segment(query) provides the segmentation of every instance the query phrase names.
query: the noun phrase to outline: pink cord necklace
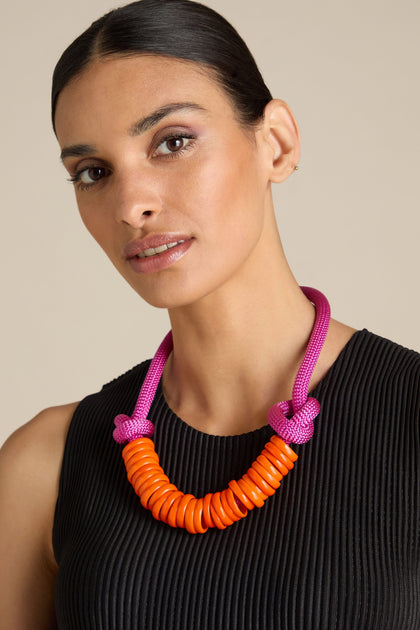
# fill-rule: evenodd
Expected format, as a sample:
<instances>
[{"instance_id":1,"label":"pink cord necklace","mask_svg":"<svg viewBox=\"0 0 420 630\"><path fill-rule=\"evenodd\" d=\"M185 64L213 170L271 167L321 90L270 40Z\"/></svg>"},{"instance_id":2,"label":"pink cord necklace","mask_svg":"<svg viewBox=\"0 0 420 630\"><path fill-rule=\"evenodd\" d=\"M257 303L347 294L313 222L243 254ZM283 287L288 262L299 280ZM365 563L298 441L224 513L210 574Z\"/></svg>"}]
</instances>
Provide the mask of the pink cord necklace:
<instances>
[{"instance_id":1,"label":"pink cord necklace","mask_svg":"<svg viewBox=\"0 0 420 630\"><path fill-rule=\"evenodd\" d=\"M315 322L305 354L294 383L291 400L279 402L269 409L267 417L270 425L276 433L264 447L261 453L241 479L230 481L227 489L198 498L191 494L185 494L172 484L161 467L151 437L154 432L154 425L147 417L163 372L164 367L173 347L171 331L166 335L155 354L141 388L132 416L121 414L116 416L113 437L120 444L129 442L122 451L129 480L144 507L151 511L154 518L175 527L185 528L191 533L205 533L209 527L223 529L246 516L249 510L262 506L267 498L272 495L279 486L282 478L293 468L297 456L290 447L290 443L300 444L309 441L313 434L313 421L320 412L320 404L315 398L308 397L309 383L327 334L330 318L330 309L327 299L316 289L302 287L303 294L314 303L316 310Z\"/></svg>"}]
</instances>

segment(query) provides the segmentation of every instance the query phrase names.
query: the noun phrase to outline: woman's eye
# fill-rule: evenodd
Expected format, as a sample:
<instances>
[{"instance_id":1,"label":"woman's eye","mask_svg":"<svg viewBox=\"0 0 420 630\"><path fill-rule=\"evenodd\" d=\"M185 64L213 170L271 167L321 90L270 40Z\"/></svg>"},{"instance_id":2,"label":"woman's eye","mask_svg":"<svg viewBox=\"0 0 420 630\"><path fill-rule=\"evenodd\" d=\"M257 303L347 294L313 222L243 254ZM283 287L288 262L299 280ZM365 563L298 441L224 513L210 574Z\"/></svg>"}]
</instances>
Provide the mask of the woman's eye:
<instances>
[{"instance_id":1,"label":"woman's eye","mask_svg":"<svg viewBox=\"0 0 420 630\"><path fill-rule=\"evenodd\" d=\"M79 170L68 180L75 185L78 190L85 191L94 186L101 180L110 175L109 169L101 166L91 166Z\"/></svg>"},{"instance_id":2,"label":"woman's eye","mask_svg":"<svg viewBox=\"0 0 420 630\"><path fill-rule=\"evenodd\" d=\"M167 138L160 143L154 155L162 156L163 155L172 155L177 153L181 153L189 148L194 137L192 136L175 136L173 137Z\"/></svg>"},{"instance_id":3,"label":"woman's eye","mask_svg":"<svg viewBox=\"0 0 420 630\"><path fill-rule=\"evenodd\" d=\"M78 180L85 185L94 183L105 177L107 173L105 168L101 167L90 167L85 169L79 173Z\"/></svg>"}]
</instances>

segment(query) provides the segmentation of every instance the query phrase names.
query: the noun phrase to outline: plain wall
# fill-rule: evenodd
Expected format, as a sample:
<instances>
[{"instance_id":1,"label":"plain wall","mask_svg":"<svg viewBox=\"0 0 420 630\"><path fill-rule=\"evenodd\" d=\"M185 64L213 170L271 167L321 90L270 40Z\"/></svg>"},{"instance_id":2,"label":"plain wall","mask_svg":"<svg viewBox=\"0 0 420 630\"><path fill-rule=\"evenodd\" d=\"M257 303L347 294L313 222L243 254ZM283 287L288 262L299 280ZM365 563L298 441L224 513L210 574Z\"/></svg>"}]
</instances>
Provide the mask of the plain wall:
<instances>
[{"instance_id":1,"label":"plain wall","mask_svg":"<svg viewBox=\"0 0 420 630\"><path fill-rule=\"evenodd\" d=\"M296 115L302 134L302 157L299 170L286 182L274 189L280 233L298 282L319 288L329 297L334 317L359 328L364 327L407 346L420 350L418 271L420 238L418 190L420 165L419 0L365 0L347 1L211 0L207 3L230 20L248 43L273 94L287 101ZM49 97L51 73L60 53L94 19L116 5L109 0L41 0L24 3L7 3L2 10L0 56L2 83L1 116L1 277L2 412L0 441L44 407L77 400L151 355L169 326L166 313L146 305L119 276L82 226L50 124Z\"/></svg>"}]
</instances>

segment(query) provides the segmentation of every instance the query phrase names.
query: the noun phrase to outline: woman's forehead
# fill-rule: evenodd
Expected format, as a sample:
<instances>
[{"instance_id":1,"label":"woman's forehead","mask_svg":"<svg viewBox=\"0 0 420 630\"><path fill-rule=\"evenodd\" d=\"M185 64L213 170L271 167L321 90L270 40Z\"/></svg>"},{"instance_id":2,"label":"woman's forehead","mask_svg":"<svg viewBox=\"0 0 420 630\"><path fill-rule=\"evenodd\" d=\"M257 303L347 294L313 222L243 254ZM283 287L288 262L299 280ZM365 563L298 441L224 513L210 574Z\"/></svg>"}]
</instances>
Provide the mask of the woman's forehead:
<instances>
[{"instance_id":1,"label":"woman's forehead","mask_svg":"<svg viewBox=\"0 0 420 630\"><path fill-rule=\"evenodd\" d=\"M121 123L129 124L134 111L138 117L150 115L149 113L170 103L194 103L210 112L226 111L229 100L211 72L196 63L182 60L154 55L137 55L125 57L109 57L92 61L83 72L69 83L58 97L56 113L56 125L59 133L94 116L121 118Z\"/></svg>"}]
</instances>

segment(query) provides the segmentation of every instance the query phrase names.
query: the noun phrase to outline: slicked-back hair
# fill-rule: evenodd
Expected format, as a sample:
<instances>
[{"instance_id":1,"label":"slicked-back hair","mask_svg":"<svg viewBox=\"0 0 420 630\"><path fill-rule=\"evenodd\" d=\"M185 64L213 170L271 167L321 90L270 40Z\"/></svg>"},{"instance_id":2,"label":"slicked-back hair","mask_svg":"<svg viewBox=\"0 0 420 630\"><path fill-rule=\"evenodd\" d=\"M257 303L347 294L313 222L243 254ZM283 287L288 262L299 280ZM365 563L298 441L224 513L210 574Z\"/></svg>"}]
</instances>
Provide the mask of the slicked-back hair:
<instances>
[{"instance_id":1,"label":"slicked-back hair","mask_svg":"<svg viewBox=\"0 0 420 630\"><path fill-rule=\"evenodd\" d=\"M239 122L246 126L253 126L263 115L265 106L272 98L250 51L235 29L218 13L202 4L188 0L140 0L111 11L91 24L89 28L73 41L60 57L53 74L51 103L53 127L58 96L65 86L74 78L81 74L88 64L96 59L112 56L129 56L143 54L159 55L192 61L208 70L230 98Z\"/></svg>"}]
</instances>

